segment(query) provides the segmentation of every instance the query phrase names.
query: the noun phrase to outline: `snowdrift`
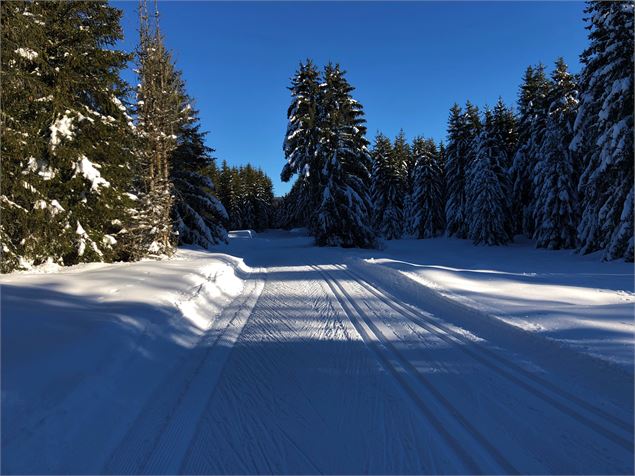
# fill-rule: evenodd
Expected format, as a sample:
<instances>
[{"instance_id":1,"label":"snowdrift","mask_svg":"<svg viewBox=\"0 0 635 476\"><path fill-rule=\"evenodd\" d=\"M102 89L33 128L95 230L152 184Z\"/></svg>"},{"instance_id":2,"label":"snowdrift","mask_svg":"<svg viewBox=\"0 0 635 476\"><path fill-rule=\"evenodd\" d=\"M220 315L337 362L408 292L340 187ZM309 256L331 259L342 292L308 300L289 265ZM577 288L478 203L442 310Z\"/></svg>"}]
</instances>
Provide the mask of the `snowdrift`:
<instances>
[{"instance_id":1,"label":"snowdrift","mask_svg":"<svg viewBox=\"0 0 635 476\"><path fill-rule=\"evenodd\" d=\"M3 470L22 472L41 471L44 465L54 473L64 473L56 454L72 440L78 459L77 466L99 472L109 453L102 451L96 456L92 448L111 448L122 438L123 422L131 421L171 367L197 344L215 318L243 289L244 279L251 271L241 260L225 255L183 248L170 260L111 264L87 264L58 270L54 267L2 276L2 400ZM36 459L22 453L24 448L46 449ZM86 438L86 428L92 425L99 428L90 438ZM31 468L22 465L29 460L38 465ZM97 400L88 406L86 400Z\"/></svg>"}]
</instances>

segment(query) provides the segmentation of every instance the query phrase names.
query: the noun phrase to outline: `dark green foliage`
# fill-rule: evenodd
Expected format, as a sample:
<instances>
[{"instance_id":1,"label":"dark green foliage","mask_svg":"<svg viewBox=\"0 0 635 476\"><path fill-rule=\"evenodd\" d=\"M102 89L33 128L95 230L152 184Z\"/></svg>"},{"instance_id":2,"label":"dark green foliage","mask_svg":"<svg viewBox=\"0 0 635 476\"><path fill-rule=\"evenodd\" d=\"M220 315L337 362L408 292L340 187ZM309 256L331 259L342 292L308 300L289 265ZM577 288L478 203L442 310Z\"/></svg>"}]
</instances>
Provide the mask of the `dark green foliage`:
<instances>
[{"instance_id":1,"label":"dark green foliage","mask_svg":"<svg viewBox=\"0 0 635 476\"><path fill-rule=\"evenodd\" d=\"M352 98L351 94L354 88L345 79L343 71L336 65L328 64L324 71L324 82L321 86L321 97L319 110L320 122L320 144L318 150L319 161L322 165L320 181L322 190L320 203L317 212L316 227L314 233L318 246L375 247L375 234L371 225L372 206L369 194L371 158L367 146L365 122L362 106Z\"/></svg>"},{"instance_id":2,"label":"dark green foliage","mask_svg":"<svg viewBox=\"0 0 635 476\"><path fill-rule=\"evenodd\" d=\"M560 58L552 75L552 85L547 98L549 105L546 128L538 162L533 172L534 202L532 206L535 224L534 238L538 247L543 247L551 249L575 248L577 240L578 206L576 185L579 175L576 156L569 148L573 133L573 127L578 103L576 86L573 76L567 71L567 67L562 58Z\"/></svg>"},{"instance_id":3,"label":"dark green foliage","mask_svg":"<svg viewBox=\"0 0 635 476\"><path fill-rule=\"evenodd\" d=\"M466 185L466 195L469 205L469 237L475 244L496 245L507 244L511 239L511 220L508 182L502 164L505 159L504 141L497 133L491 111L485 110L485 123L475 142L476 157L469 167Z\"/></svg>"},{"instance_id":4,"label":"dark green foliage","mask_svg":"<svg viewBox=\"0 0 635 476\"><path fill-rule=\"evenodd\" d=\"M124 104L127 88L119 76L130 56L113 48L121 35L119 24L121 12L102 2L4 2L2 6L2 72L3 94L2 117L3 192L2 237L4 253L3 272L15 268L21 260L24 265L40 263L48 259L66 264L84 261L121 259L127 256L124 235L132 202L125 193L131 190L131 151L135 141Z\"/></svg>"},{"instance_id":5,"label":"dark green foliage","mask_svg":"<svg viewBox=\"0 0 635 476\"><path fill-rule=\"evenodd\" d=\"M223 224L228 218L226 211L221 202L214 196L215 188L213 179L216 174L214 158L210 154L214 151L205 145L204 140L205 133L201 132L198 117L198 112L192 108L189 102L184 105L184 109L189 112L188 121L181 125L177 133L177 145L170 159L171 172L170 177L174 188L173 219L174 225L179 235L179 244L193 244L208 248L218 243L227 241L227 234Z\"/></svg>"},{"instance_id":6,"label":"dark green foliage","mask_svg":"<svg viewBox=\"0 0 635 476\"><path fill-rule=\"evenodd\" d=\"M581 56L584 68L580 76L580 104L574 127L574 137L571 147L581 157L583 169L579 185L582 202L582 216L579 231L580 252L587 253L603 249L605 259L623 259L633 262L634 244L633 215L634 211L633 88L633 50L634 2L602 2L588 2L586 10L590 44Z\"/></svg>"},{"instance_id":7,"label":"dark green foliage","mask_svg":"<svg viewBox=\"0 0 635 476\"><path fill-rule=\"evenodd\" d=\"M414 159L414 168L412 190L408 200L408 206L406 210L407 229L409 234L417 238L431 238L443 233L445 226L445 210L442 159L432 139L425 140L419 136L413 141L412 152Z\"/></svg>"},{"instance_id":8,"label":"dark green foliage","mask_svg":"<svg viewBox=\"0 0 635 476\"><path fill-rule=\"evenodd\" d=\"M386 239L396 239L401 237L403 233L404 215L404 200L407 171L405 161L401 155L405 150L410 151L404 146L408 146L402 133L395 143L397 147L393 148L389 139L381 133L377 135L372 153L372 159L371 194L373 206L373 224L378 233Z\"/></svg>"},{"instance_id":9,"label":"dark green foliage","mask_svg":"<svg viewBox=\"0 0 635 476\"><path fill-rule=\"evenodd\" d=\"M547 98L550 88L550 82L545 75L544 66L540 64L536 67L528 67L524 76L519 97L519 123L518 146L512 162L510 173L512 188L514 231L532 237L534 229L533 211L532 207L534 200L533 171L538 161L546 127L547 112L549 104Z\"/></svg>"},{"instance_id":10,"label":"dark green foliage","mask_svg":"<svg viewBox=\"0 0 635 476\"><path fill-rule=\"evenodd\" d=\"M241 167L230 167L224 161L218 176L218 186L216 195L227 211L228 217L226 226L230 229L253 229L259 232L269 227L274 223L273 186L271 180L262 170L256 169L249 164Z\"/></svg>"}]
</instances>

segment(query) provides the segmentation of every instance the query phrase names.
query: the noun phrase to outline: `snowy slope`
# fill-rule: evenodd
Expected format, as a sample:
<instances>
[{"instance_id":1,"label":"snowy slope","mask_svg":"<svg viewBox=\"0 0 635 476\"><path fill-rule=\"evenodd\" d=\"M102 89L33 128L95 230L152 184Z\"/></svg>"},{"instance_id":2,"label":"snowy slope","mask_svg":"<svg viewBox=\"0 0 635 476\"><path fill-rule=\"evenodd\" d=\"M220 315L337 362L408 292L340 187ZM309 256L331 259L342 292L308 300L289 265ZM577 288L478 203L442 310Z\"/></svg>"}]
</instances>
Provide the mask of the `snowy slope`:
<instances>
[{"instance_id":1,"label":"snowy slope","mask_svg":"<svg viewBox=\"0 0 635 476\"><path fill-rule=\"evenodd\" d=\"M633 474L633 375L623 364L615 365L550 339L523 323L522 328L492 316L512 307L510 294L499 290L499 286L517 284L513 294L521 306L541 306L543 323L558 318L539 284L518 273L519 268L549 276L558 263L571 273L541 285L596 289L598 280L612 296L623 287L598 275L628 273L618 264L532 249L529 243L515 245L506 256L503 249L477 248L456 240L403 240L390 243L384 251L313 247L311 238L296 232L238 233L213 253L181 249L174 260L108 265L86 265L51 274L22 273L2 277L2 473L215 474L511 474ZM480 285L480 295L450 288L450 277L418 273L453 272L457 278ZM606 356L616 351L610 335L599 333L596 340L608 342ZM588 306L564 291L572 306ZM585 320L570 320L570 326L583 325Z\"/></svg>"},{"instance_id":2,"label":"snowy slope","mask_svg":"<svg viewBox=\"0 0 635 476\"><path fill-rule=\"evenodd\" d=\"M635 339L634 313L635 309L634 274L633 264L621 262L602 262L599 254L581 256L569 251L555 251L535 249L532 243L517 236L517 242L507 247L475 247L465 240L441 238L426 240L401 240L389 242L383 255L366 261L367 265L380 266L382 271L398 273L465 305L485 312L519 328L562 342L588 354L616 363L632 371Z\"/></svg>"},{"instance_id":3,"label":"snowy slope","mask_svg":"<svg viewBox=\"0 0 635 476\"><path fill-rule=\"evenodd\" d=\"M250 272L239 260L226 256L182 249L173 259L160 262L148 261L126 264L96 264L80 265L50 274L51 268L29 273L18 273L2 277L2 466L3 472L46 472L61 473L75 469L86 473L99 472L107 457L155 389L161 387L168 371L198 346L219 312L243 291L244 279ZM70 452L73 461L59 457ZM37 447L37 457L30 452Z\"/></svg>"}]
</instances>

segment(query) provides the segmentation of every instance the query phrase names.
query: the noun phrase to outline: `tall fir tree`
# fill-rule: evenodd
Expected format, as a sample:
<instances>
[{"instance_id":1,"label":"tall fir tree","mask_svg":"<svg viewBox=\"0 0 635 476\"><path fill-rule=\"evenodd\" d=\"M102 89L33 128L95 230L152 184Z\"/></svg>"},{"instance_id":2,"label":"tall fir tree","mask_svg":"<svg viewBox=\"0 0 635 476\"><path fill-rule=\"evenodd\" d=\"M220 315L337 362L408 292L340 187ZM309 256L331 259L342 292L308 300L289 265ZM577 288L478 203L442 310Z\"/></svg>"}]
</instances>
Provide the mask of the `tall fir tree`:
<instances>
[{"instance_id":1,"label":"tall fir tree","mask_svg":"<svg viewBox=\"0 0 635 476\"><path fill-rule=\"evenodd\" d=\"M503 141L505 157L502 166L507 172L511 166L513 156L517 147L518 137L517 121L513 109L504 104L503 100L500 96L493 110L493 126L495 130L495 134Z\"/></svg>"},{"instance_id":2,"label":"tall fir tree","mask_svg":"<svg viewBox=\"0 0 635 476\"><path fill-rule=\"evenodd\" d=\"M304 184L296 189L296 193L307 195L298 198L311 210L316 210L319 204L320 196L320 172L323 166L319 161L317 150L320 138L320 130L318 110L321 93L320 88L320 73L309 58L305 63L301 63L293 78L290 88L292 100L287 112L288 125L283 145L284 154L287 161L281 173L281 179L288 182L294 174ZM308 223L314 228L314 213Z\"/></svg>"},{"instance_id":3,"label":"tall fir tree","mask_svg":"<svg viewBox=\"0 0 635 476\"><path fill-rule=\"evenodd\" d=\"M224 223L228 217L225 208L215 195L215 184L212 177L214 168L213 150L204 144L205 133L200 130L198 111L192 108L190 99L184 90L184 85L181 80L182 111L188 114L177 130L177 144L170 158L170 179L173 185L174 195L172 218L177 232L179 244L192 244L207 248L219 243L228 241Z\"/></svg>"},{"instance_id":4,"label":"tall fir tree","mask_svg":"<svg viewBox=\"0 0 635 476\"><path fill-rule=\"evenodd\" d=\"M446 228L449 236L466 237L465 223L466 219L465 214L466 201L465 194L465 184L467 149L468 144L466 134L465 115L458 104L454 104L451 109L448 124L447 146L445 154L446 198L445 212L446 216Z\"/></svg>"},{"instance_id":5,"label":"tall fir tree","mask_svg":"<svg viewBox=\"0 0 635 476\"><path fill-rule=\"evenodd\" d=\"M133 129L124 104L128 88L119 75L130 57L114 47L122 37L120 25L121 12L103 2L7 2L2 5L2 68L3 98L2 119L3 189L2 193L3 211L0 232L3 243L3 270L40 263L48 259L65 264L89 261L107 261L127 258L124 235L132 203L127 194L131 189L131 163L134 140Z\"/></svg>"},{"instance_id":6,"label":"tall fir tree","mask_svg":"<svg viewBox=\"0 0 635 476\"><path fill-rule=\"evenodd\" d=\"M395 138L393 144L393 161L396 167L404 171L403 175L402 192L402 203L411 192L414 169L414 160L410 145L407 140L403 129L401 129Z\"/></svg>"},{"instance_id":7,"label":"tall fir tree","mask_svg":"<svg viewBox=\"0 0 635 476\"><path fill-rule=\"evenodd\" d=\"M571 149L580 155L583 165L579 188L582 198L582 213L579 231L580 252L588 253L603 249L605 259L609 260L621 258L633 262L634 247L633 240L634 187L633 162L633 102L633 48L634 2L603 2L589 2L586 8L590 44L580 57L584 67L580 77L580 105L574 125L574 136Z\"/></svg>"},{"instance_id":8,"label":"tall fir tree","mask_svg":"<svg viewBox=\"0 0 635 476\"><path fill-rule=\"evenodd\" d=\"M398 156L393 148L389 139L381 133L376 137L372 155L371 194L373 206L373 224L378 233L386 239L397 239L402 236L404 219L403 210L403 199L406 169L405 164Z\"/></svg>"},{"instance_id":9,"label":"tall fir tree","mask_svg":"<svg viewBox=\"0 0 635 476\"><path fill-rule=\"evenodd\" d=\"M437 236L443 232L445 225L445 209L443 183L443 175L440 155L432 138L425 141L422 137L418 137L413 140L412 154L415 159L414 167L412 191L408 201L408 208L406 213L408 234L417 238L429 238Z\"/></svg>"},{"instance_id":10,"label":"tall fir tree","mask_svg":"<svg viewBox=\"0 0 635 476\"><path fill-rule=\"evenodd\" d=\"M135 234L138 240L136 247L140 254L169 255L174 252L177 238L172 222L174 191L170 175L172 168L170 163L172 155L177 146L178 131L188 120L189 111L183 110L183 90L179 73L175 67L171 52L166 48L159 24L159 12L155 1L154 21L150 20L146 0L140 0L139 5L140 33L140 41L137 53L137 68L139 79L136 108L137 128L140 145L137 151L139 157L137 173L141 178L139 185L140 207Z\"/></svg>"},{"instance_id":11,"label":"tall fir tree","mask_svg":"<svg viewBox=\"0 0 635 476\"><path fill-rule=\"evenodd\" d=\"M518 104L519 114L518 128L519 126L518 144L510 170L510 177L512 185L512 195L514 226L515 233L523 233L529 237L533 236L534 228L534 222L532 205L534 201L533 171L539 157L546 127L547 111L548 106L547 97L550 87L549 81L545 74L544 65L540 64L535 67L528 67L525 73L521 87Z\"/></svg>"},{"instance_id":12,"label":"tall fir tree","mask_svg":"<svg viewBox=\"0 0 635 476\"><path fill-rule=\"evenodd\" d=\"M578 206L576 186L579 174L575 156L569 148L573 133L573 124L577 110L578 100L575 80L568 71L563 59L559 58L552 76L552 83L548 98L549 107L544 138L533 174L534 202L532 206L534 217L534 236L537 246L551 249L574 248L576 244L578 217Z\"/></svg>"},{"instance_id":13,"label":"tall fir tree","mask_svg":"<svg viewBox=\"0 0 635 476\"><path fill-rule=\"evenodd\" d=\"M353 88L344 77L344 72L336 65L328 64L324 70L324 82L321 86L321 98L319 111L320 121L320 142L318 154L323 165L321 172L321 198L317 215L317 225L314 233L318 246L373 247L376 243L376 236L371 224L372 206L369 194L371 160L365 135L366 131L363 109L360 103L353 99L351 95Z\"/></svg>"},{"instance_id":14,"label":"tall fir tree","mask_svg":"<svg viewBox=\"0 0 635 476\"><path fill-rule=\"evenodd\" d=\"M505 159L504 141L497 135L491 111L485 110L485 122L475 142L476 156L470 167L467 178L466 196L469 204L469 237L475 244L496 245L507 244L511 239L511 222L509 195L509 189L506 173L502 165Z\"/></svg>"}]
</instances>

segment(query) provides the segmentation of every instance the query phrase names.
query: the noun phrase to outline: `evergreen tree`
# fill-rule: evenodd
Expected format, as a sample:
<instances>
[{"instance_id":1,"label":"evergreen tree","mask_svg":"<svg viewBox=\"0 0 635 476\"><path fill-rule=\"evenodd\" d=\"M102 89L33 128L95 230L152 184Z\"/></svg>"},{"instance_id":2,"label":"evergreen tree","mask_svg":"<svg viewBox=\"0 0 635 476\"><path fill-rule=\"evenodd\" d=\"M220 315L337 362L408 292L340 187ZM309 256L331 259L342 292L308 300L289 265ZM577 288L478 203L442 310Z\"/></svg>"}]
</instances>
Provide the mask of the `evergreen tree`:
<instances>
[{"instance_id":1,"label":"evergreen tree","mask_svg":"<svg viewBox=\"0 0 635 476\"><path fill-rule=\"evenodd\" d=\"M321 201L318 209L315 235L317 244L321 246L370 247L375 246L375 234L371 225L372 204L368 193L370 178L370 154L367 149L368 143L366 139L362 105L352 98L351 93L354 88L345 80L343 71L337 66L329 64L324 69L324 82L321 86L319 115L320 131L320 140L318 154L323 165L321 172Z\"/></svg>"},{"instance_id":2,"label":"evergreen tree","mask_svg":"<svg viewBox=\"0 0 635 476\"><path fill-rule=\"evenodd\" d=\"M532 207L534 215L535 225L534 237L537 241L537 246L551 249L572 248L576 247L576 239L578 219L576 186L578 175L574 155L569 149L573 131L573 126L578 104L576 85L573 77L568 71L564 60L559 58L552 76L552 86L548 96L549 107L545 135L533 176L535 195L535 201Z\"/></svg>"},{"instance_id":3,"label":"evergreen tree","mask_svg":"<svg viewBox=\"0 0 635 476\"><path fill-rule=\"evenodd\" d=\"M224 207L214 194L215 186L211 176L214 169L214 159L210 154L214 151L204 144L205 133L201 132L197 111L192 108L188 96L182 91L184 101L183 110L188 113L187 119L177 130L177 145L170 159L170 176L174 189L173 216L174 225L178 234L180 244L193 244L208 248L218 243L227 241L227 234L223 224L228 217Z\"/></svg>"},{"instance_id":4,"label":"evergreen tree","mask_svg":"<svg viewBox=\"0 0 635 476\"><path fill-rule=\"evenodd\" d=\"M317 149L319 145L320 136L318 110L318 105L321 93L319 85L320 75L312 61L308 59L305 63L301 63L292 80L290 89L293 100L287 111L288 124L283 147L287 163L283 168L281 175L282 181L287 181L295 174L299 175L305 185L295 190L297 192L307 193L307 197L302 197L301 201L307 205L309 210L316 210L320 200L320 172L323 166L318 161Z\"/></svg>"},{"instance_id":5,"label":"evergreen tree","mask_svg":"<svg viewBox=\"0 0 635 476\"><path fill-rule=\"evenodd\" d=\"M456 103L451 110L448 128L448 145L446 153L446 179L447 189L446 218L448 234L460 238L466 238L468 234L469 205L466 196L466 176L476 155L476 141L481 129L481 123L478 108L467 100L464 113Z\"/></svg>"},{"instance_id":6,"label":"evergreen tree","mask_svg":"<svg viewBox=\"0 0 635 476\"><path fill-rule=\"evenodd\" d=\"M280 228L288 229L307 226L307 215L308 205L304 201L308 194L302 188L308 185L300 176L294 183L288 193L283 196L277 208L275 220L276 226Z\"/></svg>"},{"instance_id":7,"label":"evergreen tree","mask_svg":"<svg viewBox=\"0 0 635 476\"><path fill-rule=\"evenodd\" d=\"M403 129L401 129L394 141L392 150L394 166L400 171L399 173L402 177L402 188L401 193L404 198L408 196L411 192L414 169L414 158L409 144L405 136Z\"/></svg>"},{"instance_id":8,"label":"evergreen tree","mask_svg":"<svg viewBox=\"0 0 635 476\"><path fill-rule=\"evenodd\" d=\"M493 126L495 130L495 134L503 141L504 147L504 160L501 165L507 171L511 166L513 156L517 147L518 136L517 123L515 115L512 109L504 104L500 96L493 110Z\"/></svg>"},{"instance_id":9,"label":"evergreen tree","mask_svg":"<svg viewBox=\"0 0 635 476\"><path fill-rule=\"evenodd\" d=\"M574 136L571 147L582 158L583 170L578 189L582 196L582 213L579 231L580 252L588 253L604 248L604 257L609 260L620 258L633 262L634 165L633 160L633 73L633 30L634 6L632 2L589 2L586 8L590 44L580 57L584 67L580 77L580 104L574 127Z\"/></svg>"},{"instance_id":10,"label":"evergreen tree","mask_svg":"<svg viewBox=\"0 0 635 476\"><path fill-rule=\"evenodd\" d=\"M464 224L466 219L465 214L466 198L465 200L466 148L466 136L465 117L459 105L455 104L451 108L448 123L448 141L445 154L446 198L445 210L447 231L449 236L466 237Z\"/></svg>"},{"instance_id":11,"label":"evergreen tree","mask_svg":"<svg viewBox=\"0 0 635 476\"><path fill-rule=\"evenodd\" d=\"M140 28L140 42L137 54L137 67L139 79L136 110L138 135L140 140L140 145L137 151L139 158L137 173L142 179L139 185L139 194L141 198L141 211L136 228L137 248L140 254L160 255L173 253L177 236L173 229L172 218L174 192L170 174L172 169L170 162L173 153L177 146L177 133L182 126L188 122L189 112L182 107L184 100L180 74L176 69L170 51L165 47L164 40L159 27L158 10L155 10L154 23L149 21L146 0L141 0L139 6Z\"/></svg>"},{"instance_id":12,"label":"evergreen tree","mask_svg":"<svg viewBox=\"0 0 635 476\"><path fill-rule=\"evenodd\" d=\"M399 157L393 148L389 139L382 134L377 134L372 155L373 161L372 167L371 190L373 209L373 224L378 233L388 240L401 238L404 218L403 211L403 203L405 164Z\"/></svg>"},{"instance_id":13,"label":"evergreen tree","mask_svg":"<svg viewBox=\"0 0 635 476\"><path fill-rule=\"evenodd\" d=\"M511 241L510 210L508 195L508 185L506 181L506 174L502 166L505 158L504 142L497 136L491 111L485 110L485 124L475 141L476 149L476 156L470 167L468 174L466 196L470 205L469 222L469 237L475 244L498 245L505 244Z\"/></svg>"},{"instance_id":14,"label":"evergreen tree","mask_svg":"<svg viewBox=\"0 0 635 476\"><path fill-rule=\"evenodd\" d=\"M532 174L539 157L545 131L548 105L547 98L550 87L549 81L545 74L544 65L540 64L536 67L528 67L524 76L519 98L518 146L514 156L510 170L510 177L512 184L512 194L514 229L515 233L523 233L530 237L533 235L534 227L533 211L532 206L534 200L533 179Z\"/></svg>"},{"instance_id":15,"label":"evergreen tree","mask_svg":"<svg viewBox=\"0 0 635 476\"><path fill-rule=\"evenodd\" d=\"M415 159L413 178L413 191L408 201L409 207L406 215L408 220L408 233L418 238L430 238L443 233L445 222L445 206L443 192L443 180L441 162L435 143L432 139L425 140L419 137L413 140L412 153Z\"/></svg>"},{"instance_id":16,"label":"evergreen tree","mask_svg":"<svg viewBox=\"0 0 635 476\"><path fill-rule=\"evenodd\" d=\"M3 210L0 232L3 252L3 272L21 265L38 264L48 259L68 265L83 261L123 259L127 256L124 234L132 202L127 193L131 188L131 161L134 136L124 103L128 88L119 75L129 56L113 47L122 36L119 22L122 13L102 2L4 2L2 6L2 72L3 94L2 122L3 186L2 194Z\"/></svg>"}]
</instances>

